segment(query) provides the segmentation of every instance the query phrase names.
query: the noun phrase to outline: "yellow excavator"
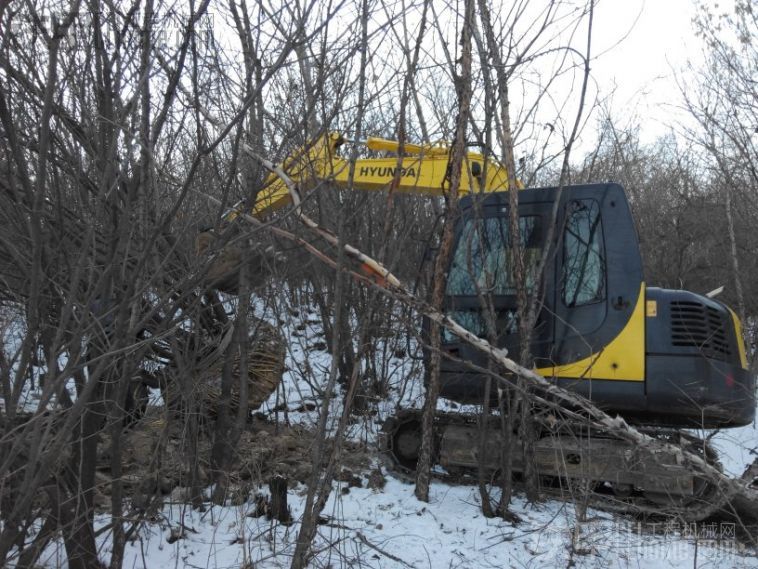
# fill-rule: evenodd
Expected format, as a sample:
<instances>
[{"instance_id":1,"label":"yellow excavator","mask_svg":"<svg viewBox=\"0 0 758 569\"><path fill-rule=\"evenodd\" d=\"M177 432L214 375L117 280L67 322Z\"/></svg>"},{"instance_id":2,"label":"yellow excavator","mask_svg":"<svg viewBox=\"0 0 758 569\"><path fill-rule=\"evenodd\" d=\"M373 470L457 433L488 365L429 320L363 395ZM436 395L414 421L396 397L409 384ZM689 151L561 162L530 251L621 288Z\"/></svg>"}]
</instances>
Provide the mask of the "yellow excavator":
<instances>
[{"instance_id":1,"label":"yellow excavator","mask_svg":"<svg viewBox=\"0 0 758 569\"><path fill-rule=\"evenodd\" d=\"M547 247L550 258L539 294L543 301L531 344L537 372L560 386L582 394L608 413L618 414L643 429L696 448L705 448L703 441L693 441L683 428L725 428L750 424L756 414L755 379L748 369L740 322L733 311L720 301L686 291L650 287L645 284L636 230L624 191L617 183L524 189L519 183L519 228L528 266L537 262ZM516 290L511 264L509 218L508 179L505 167L478 152L467 152L460 190L461 217L456 223L456 242L448 270L444 310L472 333L488 338L481 297L487 295L495 318L498 346L518 354ZM347 160L338 154L346 139L332 132L295 152L280 165L302 193L324 183L349 190L398 192L443 197L449 189L449 146L407 144L371 137L365 143L368 150L395 155ZM673 456L655 456L655 460L624 442L605 437L556 436L546 431L535 447L534 460L541 476L589 479L619 499L660 500L661 496L686 501L701 498L705 486ZM487 369L486 356L452 335L444 334L441 396L462 403L481 404L484 395L482 374L474 368ZM437 421L437 460L450 471L479 465L477 427L457 416L441 416ZM399 469L414 469L419 446L419 416L413 411L390 420L385 427L385 451ZM225 218L230 223L243 213L264 217L292 203L285 181L272 173L253 204L238 203ZM484 460L493 470L498 468L500 437L492 431L489 457ZM219 281L235 264L227 259L210 272ZM546 242L556 200L559 211L552 242Z\"/></svg>"}]
</instances>

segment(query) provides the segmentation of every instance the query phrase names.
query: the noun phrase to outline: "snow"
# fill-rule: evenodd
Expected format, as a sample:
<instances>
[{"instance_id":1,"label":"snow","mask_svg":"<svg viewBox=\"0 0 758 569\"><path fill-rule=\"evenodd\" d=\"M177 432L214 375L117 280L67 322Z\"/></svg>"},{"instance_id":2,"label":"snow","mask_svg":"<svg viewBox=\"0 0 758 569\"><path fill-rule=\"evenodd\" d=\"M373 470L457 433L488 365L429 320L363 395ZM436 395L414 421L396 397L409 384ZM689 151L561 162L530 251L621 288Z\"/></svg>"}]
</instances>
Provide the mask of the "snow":
<instances>
[{"instance_id":1,"label":"snow","mask_svg":"<svg viewBox=\"0 0 758 569\"><path fill-rule=\"evenodd\" d=\"M380 490L368 489L363 472L363 488L348 488L346 483L335 482L313 545L312 567L421 568L512 568L594 567L627 568L758 567L756 552L747 550L731 536L729 526L698 524L694 526L674 522L646 524L592 509L581 522L571 502L553 499L537 504L528 503L520 493L515 495L510 510L522 520L516 524L482 516L478 489L471 485L450 485L436 480L432 485L429 504L415 499L413 486L387 474L386 485ZM257 488L243 505L207 506L205 511L193 510L189 505L166 502L152 520L142 524L126 547L124 568L183 567L208 568L277 568L290 566L308 489L299 484L289 489L288 498L294 521L290 526L253 516L256 508L253 493L267 494L266 488ZM316 312L309 306L256 307L258 315L278 325L290 344L283 386L260 410L270 414L286 402L287 418L293 424L315 425L318 419L320 394L328 377L331 358L328 349L314 349L315 343L324 341ZM352 426L351 439L373 442L380 422L401 403L403 407L419 407L422 395L420 365L410 358L391 357L382 362L390 383L391 396L378 404L378 416L367 418ZM738 476L755 457L758 434L754 426L718 432L713 439L728 473ZM46 567L65 567L65 553L60 539L49 546L40 561ZM105 531L98 537L103 561L110 559L110 531ZM329 418L337 419L342 397L338 385ZM106 514L97 517L97 527L104 528L111 520ZM277 314L299 314L279 322ZM317 403L311 408L302 406L306 403Z\"/></svg>"},{"instance_id":2,"label":"snow","mask_svg":"<svg viewBox=\"0 0 758 569\"><path fill-rule=\"evenodd\" d=\"M338 483L323 513L329 521L319 527L312 567L428 568L563 567L592 568L596 567L627 568L758 567L758 559L744 551L736 541L715 539L724 528L716 526L710 536L705 525L697 527L698 537L693 527L675 524L642 525L601 512L589 511L587 521L578 523L572 505L555 500L532 506L516 495L512 510L523 519L517 526L497 518L487 519L480 514L478 490L470 486L432 485L430 504L416 501L412 486L390 478L382 491L354 488L344 495ZM288 526L249 516L255 506L249 502L240 506L212 507L201 513L183 505L165 505L156 522L140 527L138 538L127 545L124 568L180 567L220 568L235 567L277 568L289 566L299 527L298 523ZM305 491L302 486L288 492L295 520L301 516ZM59 567L64 556L61 543L48 548L43 560L49 567ZM109 533L101 535L102 557L107 560ZM178 535L184 527L182 537L169 544L171 534ZM109 520L102 516L98 521L101 526Z\"/></svg>"},{"instance_id":3,"label":"snow","mask_svg":"<svg viewBox=\"0 0 758 569\"><path fill-rule=\"evenodd\" d=\"M748 466L758 458L758 431L755 420L752 424L744 427L719 431L713 436L712 443L718 454L725 472L735 477L740 477Z\"/></svg>"}]
</instances>

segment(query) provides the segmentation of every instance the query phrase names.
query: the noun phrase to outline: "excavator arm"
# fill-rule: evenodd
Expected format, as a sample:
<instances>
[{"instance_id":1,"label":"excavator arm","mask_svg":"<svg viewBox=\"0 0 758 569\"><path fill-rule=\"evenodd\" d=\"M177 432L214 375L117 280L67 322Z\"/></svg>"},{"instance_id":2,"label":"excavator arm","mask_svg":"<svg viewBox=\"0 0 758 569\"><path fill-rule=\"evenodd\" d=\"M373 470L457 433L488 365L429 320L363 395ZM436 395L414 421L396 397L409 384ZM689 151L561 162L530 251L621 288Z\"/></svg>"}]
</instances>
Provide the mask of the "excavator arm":
<instances>
[{"instance_id":1,"label":"excavator arm","mask_svg":"<svg viewBox=\"0 0 758 569\"><path fill-rule=\"evenodd\" d=\"M364 144L370 151L394 154L385 157L356 159L351 173L351 162L340 156L338 150L347 141L338 133L328 133L294 152L282 162L281 168L297 186L301 195L323 184L348 190L369 191L384 191L431 196L445 196L449 191L450 147L443 144L428 145L404 144L400 153L400 143L371 136ZM458 197L476 193L488 193L507 190L509 185L506 169L500 164L476 152L467 152L464 161L465 174L461 179ZM257 195L254 204L240 202L225 214L224 219L228 223L247 213L262 219L293 202L284 179L272 172ZM236 292L238 270L243 258L241 247L228 245L217 254L207 272L208 283L214 288L232 293ZM200 234L196 242L196 252L202 254L208 250L216 235L211 230ZM366 265L359 269L379 283L384 277ZM516 186L521 190L524 186L517 180Z\"/></svg>"},{"instance_id":2,"label":"excavator arm","mask_svg":"<svg viewBox=\"0 0 758 569\"><path fill-rule=\"evenodd\" d=\"M434 196L443 196L449 191L450 147L442 144L432 145L407 144L403 145L403 156L399 159L400 142L371 137L366 140L365 147L372 151L394 153L395 156L355 159L352 180L350 162L339 156L338 150L346 141L340 133L329 133L293 153L282 163L282 168L298 186L301 192L310 190L317 185L325 182L339 188L372 191L388 190L401 193ZM501 164L486 158L481 153L467 152L464 163L468 175L462 176L458 196L462 197L470 193L487 193L506 190L508 186L507 171ZM277 174L271 172L252 207L240 203L226 216L229 222L243 212L248 212L258 217L263 217L291 203L291 198L284 182ZM517 182L519 189L523 187L521 183Z\"/></svg>"}]
</instances>

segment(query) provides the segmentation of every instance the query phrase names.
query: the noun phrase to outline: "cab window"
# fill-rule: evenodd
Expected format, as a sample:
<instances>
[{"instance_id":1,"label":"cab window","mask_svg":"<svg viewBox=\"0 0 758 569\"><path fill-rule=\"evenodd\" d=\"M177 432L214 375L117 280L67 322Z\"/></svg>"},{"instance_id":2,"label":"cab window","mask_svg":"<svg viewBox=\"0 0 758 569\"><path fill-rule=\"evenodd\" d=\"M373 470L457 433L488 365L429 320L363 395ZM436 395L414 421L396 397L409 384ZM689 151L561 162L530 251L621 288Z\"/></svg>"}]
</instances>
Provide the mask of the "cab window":
<instances>
[{"instance_id":1,"label":"cab window","mask_svg":"<svg viewBox=\"0 0 758 569\"><path fill-rule=\"evenodd\" d=\"M450 295L475 296L479 294L507 295L516 295L513 252L510 242L509 223L507 217L490 217L466 220L456 245L448 278L446 293ZM524 262L526 273L526 284L529 292L533 287L542 249L540 241L539 216L522 216L519 220L519 228L524 249Z\"/></svg>"},{"instance_id":2,"label":"cab window","mask_svg":"<svg viewBox=\"0 0 758 569\"><path fill-rule=\"evenodd\" d=\"M566 306L572 307L594 303L605 299L606 267L602 225L599 204L593 200L574 200L567 205L566 219L563 240L562 298Z\"/></svg>"}]
</instances>

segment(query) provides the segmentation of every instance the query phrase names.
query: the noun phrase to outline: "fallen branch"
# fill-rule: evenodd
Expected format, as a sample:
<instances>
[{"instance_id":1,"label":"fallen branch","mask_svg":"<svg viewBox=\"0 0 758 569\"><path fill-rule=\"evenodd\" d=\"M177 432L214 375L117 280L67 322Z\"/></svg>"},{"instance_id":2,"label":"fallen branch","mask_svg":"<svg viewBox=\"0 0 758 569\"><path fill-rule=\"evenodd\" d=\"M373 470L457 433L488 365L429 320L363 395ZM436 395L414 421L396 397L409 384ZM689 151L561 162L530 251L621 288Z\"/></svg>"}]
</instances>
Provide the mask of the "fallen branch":
<instances>
[{"instance_id":1,"label":"fallen branch","mask_svg":"<svg viewBox=\"0 0 758 569\"><path fill-rule=\"evenodd\" d=\"M414 567L400 558L384 550L373 544L360 532L356 532L356 537L363 543L370 548L376 551L382 555L390 559L407 567Z\"/></svg>"},{"instance_id":2,"label":"fallen branch","mask_svg":"<svg viewBox=\"0 0 758 569\"><path fill-rule=\"evenodd\" d=\"M377 288L384 293L411 307L419 313L444 327L465 342L489 356L513 374L531 381L547 394L562 402L571 409L580 409L595 426L615 435L619 438L652 451L658 450L673 454L679 462L692 468L696 473L719 487L724 499L718 503L699 509L696 518L701 519L710 515L722 507L726 501L739 497L743 503L758 504L758 494L744 481L731 479L701 457L676 445L656 439L639 431L630 425L620 416L612 417L597 407L586 398L557 386L531 369L525 368L509 358L507 350L495 347L485 340L473 334L442 312L435 309L417 297L395 276L379 262L349 244L343 244L345 255L360 262L364 271L370 271L368 278L353 271L347 271L354 278ZM300 194L297 186L282 168L259 156L244 144L243 149L282 179L288 189L294 205L294 214L313 232L335 247L341 247L337 236L320 226L302 212ZM284 231L268 226L276 233L289 239L293 238L310 252L331 266L336 267L336 262L307 242ZM251 215L242 213L238 217L259 227L263 224ZM498 375L497 380L503 385L511 385L510 380Z\"/></svg>"}]
</instances>

